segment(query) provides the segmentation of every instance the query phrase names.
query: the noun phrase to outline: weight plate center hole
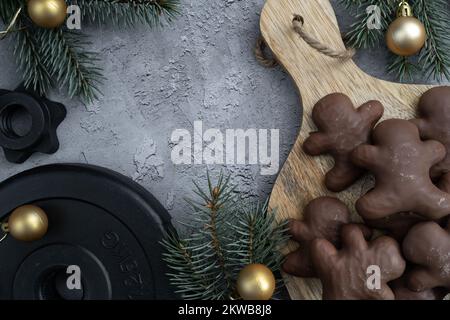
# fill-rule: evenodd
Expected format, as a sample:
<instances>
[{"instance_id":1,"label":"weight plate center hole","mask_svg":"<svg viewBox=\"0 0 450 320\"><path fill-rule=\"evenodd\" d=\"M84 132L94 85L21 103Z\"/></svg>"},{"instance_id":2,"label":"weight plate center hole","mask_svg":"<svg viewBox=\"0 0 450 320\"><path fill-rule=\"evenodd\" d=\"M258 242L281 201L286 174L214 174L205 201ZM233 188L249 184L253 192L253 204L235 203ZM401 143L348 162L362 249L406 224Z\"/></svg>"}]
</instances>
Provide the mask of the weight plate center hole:
<instances>
[{"instance_id":1,"label":"weight plate center hole","mask_svg":"<svg viewBox=\"0 0 450 320\"><path fill-rule=\"evenodd\" d=\"M26 136L31 130L32 126L32 117L30 113L21 105L14 104L7 107L1 112L0 117L0 129L2 133L6 136L10 138L18 138Z\"/></svg>"},{"instance_id":2,"label":"weight plate center hole","mask_svg":"<svg viewBox=\"0 0 450 320\"><path fill-rule=\"evenodd\" d=\"M38 284L39 296L41 300L83 300L84 296L84 288L82 284L80 289L71 288L69 284L68 285L69 274L67 274L67 266L58 266L52 268L48 270L41 276Z\"/></svg>"}]
</instances>

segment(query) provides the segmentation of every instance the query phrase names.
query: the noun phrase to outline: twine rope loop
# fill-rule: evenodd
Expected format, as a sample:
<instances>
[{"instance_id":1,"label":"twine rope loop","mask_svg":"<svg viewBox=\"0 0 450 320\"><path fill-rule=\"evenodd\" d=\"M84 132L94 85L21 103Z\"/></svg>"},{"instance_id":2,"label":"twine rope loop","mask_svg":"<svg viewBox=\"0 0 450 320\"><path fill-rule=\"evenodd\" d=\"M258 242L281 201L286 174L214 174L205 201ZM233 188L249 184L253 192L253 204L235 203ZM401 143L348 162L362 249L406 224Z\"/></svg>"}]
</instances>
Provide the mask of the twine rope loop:
<instances>
[{"instance_id":1,"label":"twine rope loop","mask_svg":"<svg viewBox=\"0 0 450 320\"><path fill-rule=\"evenodd\" d=\"M323 54L332 58L338 59L344 61L351 59L355 54L355 49L352 48L348 48L344 50L338 50L334 49L318 40L311 34L306 31L304 27L305 23L305 19L301 15L295 14L292 21L292 27L295 32L311 47ZM266 67L273 67L277 65L277 61L273 58L269 58L265 55L264 51L266 44L262 36L259 36L256 44L255 53L256 58L259 63Z\"/></svg>"}]
</instances>

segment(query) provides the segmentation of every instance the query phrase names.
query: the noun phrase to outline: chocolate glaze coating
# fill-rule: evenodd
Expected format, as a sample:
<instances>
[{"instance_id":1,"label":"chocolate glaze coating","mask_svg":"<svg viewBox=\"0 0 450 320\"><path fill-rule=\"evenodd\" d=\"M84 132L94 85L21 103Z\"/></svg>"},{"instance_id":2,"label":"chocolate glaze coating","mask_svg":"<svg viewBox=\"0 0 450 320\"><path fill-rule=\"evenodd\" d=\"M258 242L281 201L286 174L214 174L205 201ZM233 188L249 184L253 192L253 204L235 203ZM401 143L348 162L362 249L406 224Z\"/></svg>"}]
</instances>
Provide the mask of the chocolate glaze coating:
<instances>
[{"instance_id":1,"label":"chocolate glaze coating","mask_svg":"<svg viewBox=\"0 0 450 320\"><path fill-rule=\"evenodd\" d=\"M370 220L371 219L364 219L365 222L369 227L382 230L386 232L388 236L392 237L398 241L402 241L407 234L411 227L420 222L426 221L425 219L419 215L411 212L404 212L402 213L397 213L383 218Z\"/></svg>"},{"instance_id":2,"label":"chocolate glaze coating","mask_svg":"<svg viewBox=\"0 0 450 320\"><path fill-rule=\"evenodd\" d=\"M322 238L326 239L336 246L340 248L340 233L343 225L350 223L350 213L346 205L336 198L330 197L320 197L311 201L305 208L302 221L298 220L291 220L289 229L293 239L299 243L299 248L287 255L283 268L286 273L301 277L312 277L316 276L310 257L310 246L313 240L317 238ZM371 230L363 225L359 225L366 238L370 238L372 234Z\"/></svg>"},{"instance_id":3,"label":"chocolate glaze coating","mask_svg":"<svg viewBox=\"0 0 450 320\"><path fill-rule=\"evenodd\" d=\"M387 217L373 220L367 219L366 218L365 222L369 227L382 230L386 232L388 236L390 236L397 240L397 241L402 242L404 238L412 227L418 223L426 221L426 219L417 214L410 212L403 212L401 213L397 213ZM447 193L450 193L450 172L442 176L439 181L437 185L441 190ZM441 223L442 221L446 226L446 217L435 222Z\"/></svg>"},{"instance_id":4,"label":"chocolate glaze coating","mask_svg":"<svg viewBox=\"0 0 450 320\"><path fill-rule=\"evenodd\" d=\"M343 248L339 250L331 243L324 239L317 239L313 241L311 248L311 254L312 260L323 286L323 299L328 300L361 300L376 299L391 300L395 298L394 294L387 284L388 282L398 278L402 275L405 269L406 263L402 257L398 243L390 237L382 236L368 243L365 239L361 231L357 226L351 225L345 225L342 229L342 243ZM369 289L367 283L368 277L367 271L369 266L379 266L381 274L381 285L380 289Z\"/></svg>"},{"instance_id":5,"label":"chocolate glaze coating","mask_svg":"<svg viewBox=\"0 0 450 320\"><path fill-rule=\"evenodd\" d=\"M380 219L401 212L414 212L427 219L436 220L450 214L450 195L440 190L432 183L429 173L430 168L444 158L446 153L445 147L435 140L421 141L417 127L409 121L397 119L391 119L382 122L375 128L372 135L373 145L366 144L357 147L352 153L351 158L354 163L373 172L376 182L374 189L356 201L356 208L359 214L365 219Z\"/></svg>"},{"instance_id":6,"label":"chocolate glaze coating","mask_svg":"<svg viewBox=\"0 0 450 320\"><path fill-rule=\"evenodd\" d=\"M405 258L418 266L408 273L407 278L408 287L412 290L417 291L421 291L432 288L440 287L444 287L450 290L450 224L444 229L434 222L426 222L415 225L408 233L402 245Z\"/></svg>"},{"instance_id":7,"label":"chocolate glaze coating","mask_svg":"<svg viewBox=\"0 0 450 320\"><path fill-rule=\"evenodd\" d=\"M407 280L405 276L404 276L391 282L389 284L391 288L394 293L396 300L443 300L448 292L445 288L438 288L428 289L421 291L416 291L410 290L407 286Z\"/></svg>"},{"instance_id":8,"label":"chocolate glaze coating","mask_svg":"<svg viewBox=\"0 0 450 320\"><path fill-rule=\"evenodd\" d=\"M438 185L439 188L445 192L450 193L450 173L445 173L447 174L442 175L439 180L437 185Z\"/></svg>"},{"instance_id":9,"label":"chocolate glaze coating","mask_svg":"<svg viewBox=\"0 0 450 320\"><path fill-rule=\"evenodd\" d=\"M327 153L331 155L334 159L334 166L326 175L325 180L325 184L328 189L335 192L341 191L348 187L358 179L364 171L356 166L351 162L349 157L352 150L358 145L369 142L371 130L383 114L384 109L380 102L376 101L370 101L355 109L350 99L345 95L341 93L334 93L324 97L313 107L312 118L319 131L310 134L303 144L303 148L306 153L310 155L315 156Z\"/></svg>"},{"instance_id":10,"label":"chocolate glaze coating","mask_svg":"<svg viewBox=\"0 0 450 320\"><path fill-rule=\"evenodd\" d=\"M420 118L411 120L414 123L418 126L422 138L426 140L431 139L439 141L450 151L450 86L434 87L423 94L419 102L418 111ZM444 159L432 167L430 173L433 178L445 173L450 172L450 152L448 152Z\"/></svg>"}]
</instances>

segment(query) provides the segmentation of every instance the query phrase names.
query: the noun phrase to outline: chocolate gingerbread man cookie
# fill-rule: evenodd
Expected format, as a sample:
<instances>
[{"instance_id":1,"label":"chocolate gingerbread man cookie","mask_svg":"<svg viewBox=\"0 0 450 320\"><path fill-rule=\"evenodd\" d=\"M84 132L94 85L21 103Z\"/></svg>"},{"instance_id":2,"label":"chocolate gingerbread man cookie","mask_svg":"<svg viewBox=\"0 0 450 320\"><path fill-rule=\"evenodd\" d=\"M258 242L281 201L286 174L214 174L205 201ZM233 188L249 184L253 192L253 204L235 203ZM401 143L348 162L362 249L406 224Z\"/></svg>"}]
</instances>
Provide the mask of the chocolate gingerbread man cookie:
<instances>
[{"instance_id":1,"label":"chocolate gingerbread man cookie","mask_svg":"<svg viewBox=\"0 0 450 320\"><path fill-rule=\"evenodd\" d=\"M386 232L388 235L401 242L408 232L412 226L418 223L427 220L420 215L410 212L401 212L382 218L370 220L369 218L364 220L367 225L372 228L379 229Z\"/></svg>"},{"instance_id":2,"label":"chocolate gingerbread man cookie","mask_svg":"<svg viewBox=\"0 0 450 320\"><path fill-rule=\"evenodd\" d=\"M421 141L417 127L409 121L397 119L392 119L381 122L374 130L372 135L373 145L366 144L357 147L352 153L351 159L356 165L366 168L374 174L376 182L374 189L356 201L356 208L359 214L365 219L377 219L386 217L399 212L414 212L427 219L436 220L450 214L450 195L436 187L431 180L429 173L431 167L442 160L446 154L445 146L434 140Z\"/></svg>"},{"instance_id":3,"label":"chocolate gingerbread man cookie","mask_svg":"<svg viewBox=\"0 0 450 320\"><path fill-rule=\"evenodd\" d=\"M323 286L323 300L371 300L375 299L392 300L396 297L387 283L400 277L405 270L406 262L402 257L398 243L390 237L382 236L370 242L366 241L359 227L352 225L345 225L342 229L342 249L338 250L332 243L325 239L317 239L312 242L311 253L312 260ZM379 272L379 284L373 283L369 277L377 268Z\"/></svg>"},{"instance_id":4,"label":"chocolate gingerbread man cookie","mask_svg":"<svg viewBox=\"0 0 450 320\"><path fill-rule=\"evenodd\" d=\"M369 227L385 231L388 235L392 237L398 241L402 242L404 238L412 227L418 223L426 221L427 219L415 213L411 212L400 212L383 218L372 220L366 218L365 222ZM450 193L450 172L442 176L439 181L437 185L441 190L447 193Z\"/></svg>"},{"instance_id":5,"label":"chocolate gingerbread man cookie","mask_svg":"<svg viewBox=\"0 0 450 320\"><path fill-rule=\"evenodd\" d=\"M396 300L443 300L448 292L443 288L434 288L428 289L421 291L414 291L409 289L407 285L407 279L404 275L402 277L393 281L389 284L394 293Z\"/></svg>"},{"instance_id":6,"label":"chocolate gingerbread man cookie","mask_svg":"<svg viewBox=\"0 0 450 320\"><path fill-rule=\"evenodd\" d=\"M334 159L334 166L326 175L325 180L325 184L328 189L335 192L341 191L347 188L361 176L364 171L356 166L351 162L349 157L352 150L357 146L364 143L368 143L372 129L383 114L384 109L380 102L376 101L370 101L355 109L351 101L346 95L339 93L334 93L324 97L313 107L312 118L319 131L310 134L303 144L303 148L306 153L313 156L329 153Z\"/></svg>"},{"instance_id":7,"label":"chocolate gingerbread man cookie","mask_svg":"<svg viewBox=\"0 0 450 320\"><path fill-rule=\"evenodd\" d=\"M350 223L350 213L346 205L338 199L331 197L321 197L313 200L306 206L303 216L303 220L291 220L289 229L293 239L299 243L299 248L287 255L283 268L286 273L296 276L303 277L314 277L316 274L311 262L310 253L310 246L313 240L318 238L322 238L326 239L336 246L340 248L340 233L343 225ZM358 225L363 231L365 237L370 238L372 233L370 229L362 225Z\"/></svg>"},{"instance_id":8,"label":"chocolate gingerbread man cookie","mask_svg":"<svg viewBox=\"0 0 450 320\"><path fill-rule=\"evenodd\" d=\"M418 266L407 274L407 282L410 289L416 291L421 291L432 288L445 287L450 293L450 222L445 229L434 222L424 222L413 227L409 232L402 245L405 258Z\"/></svg>"},{"instance_id":9,"label":"chocolate gingerbread man cookie","mask_svg":"<svg viewBox=\"0 0 450 320\"><path fill-rule=\"evenodd\" d=\"M419 102L418 111L420 118L412 120L411 121L417 125L419 129L421 137L426 140L431 139L441 142L446 148L448 152L444 159L432 167L430 173L433 178L437 177L442 174L450 171L450 86L444 86L442 87L436 87L429 90L423 94Z\"/></svg>"},{"instance_id":10,"label":"chocolate gingerbread man cookie","mask_svg":"<svg viewBox=\"0 0 450 320\"><path fill-rule=\"evenodd\" d=\"M447 174L442 175L439 180L437 186L442 190L448 193L450 193L450 173L445 173Z\"/></svg>"}]
</instances>

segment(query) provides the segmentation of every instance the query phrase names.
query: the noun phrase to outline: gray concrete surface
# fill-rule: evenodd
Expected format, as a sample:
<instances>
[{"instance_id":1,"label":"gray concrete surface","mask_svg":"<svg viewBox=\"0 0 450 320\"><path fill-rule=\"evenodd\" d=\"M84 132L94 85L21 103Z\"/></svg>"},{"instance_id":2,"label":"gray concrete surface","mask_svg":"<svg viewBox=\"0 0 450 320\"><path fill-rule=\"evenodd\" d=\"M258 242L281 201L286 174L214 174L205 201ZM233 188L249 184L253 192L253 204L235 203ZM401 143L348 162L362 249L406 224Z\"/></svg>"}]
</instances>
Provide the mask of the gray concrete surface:
<instances>
[{"instance_id":1,"label":"gray concrete surface","mask_svg":"<svg viewBox=\"0 0 450 320\"><path fill-rule=\"evenodd\" d=\"M0 155L0 180L29 168L49 163L66 162L80 162L105 166L135 179L153 193L166 207L172 215L178 217L188 212L184 197L192 195L192 180L204 181L206 173L206 165L176 166L170 160L171 145L170 136L174 129L185 128L191 131L193 121L202 119L208 128L230 129L237 128L280 129L280 162L284 161L297 135L301 121L299 97L289 76L279 68L265 69L257 64L253 56L254 42L259 32L258 21L264 0L182 0L182 14L174 24L162 30L149 30L144 27L127 29L88 27L83 30L92 36L93 50L98 51L106 79L103 89L104 97L95 104L85 106L75 100L69 100L56 91L50 97L65 103L68 109L68 117L58 130L61 144L60 150L54 155L35 155L24 164L16 165L7 162ZM264 200L270 192L276 176L260 176L258 166L237 165L223 167L231 173L244 198ZM13 89L19 82L9 40L4 40L0 45L0 88ZM359 52L356 60L365 71L381 78L390 79L384 72L386 56L382 50L368 52ZM341 26L349 26L348 16L342 8L337 8ZM213 176L220 171L221 166L210 166Z\"/></svg>"}]
</instances>

